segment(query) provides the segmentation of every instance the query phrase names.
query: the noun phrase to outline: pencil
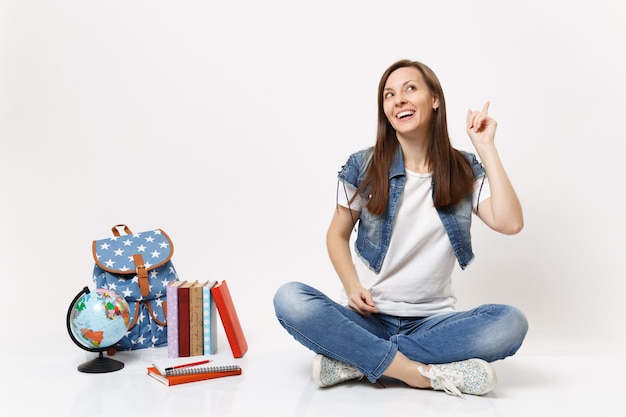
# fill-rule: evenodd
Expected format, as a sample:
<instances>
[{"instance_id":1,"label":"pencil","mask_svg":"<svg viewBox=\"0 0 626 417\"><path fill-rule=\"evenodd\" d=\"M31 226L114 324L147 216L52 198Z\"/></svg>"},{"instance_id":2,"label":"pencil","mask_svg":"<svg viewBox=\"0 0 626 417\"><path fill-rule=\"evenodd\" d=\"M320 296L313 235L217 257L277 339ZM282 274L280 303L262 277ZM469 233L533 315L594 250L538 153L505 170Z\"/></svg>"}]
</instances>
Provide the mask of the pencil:
<instances>
[{"instance_id":1,"label":"pencil","mask_svg":"<svg viewBox=\"0 0 626 417\"><path fill-rule=\"evenodd\" d=\"M204 360L200 361L191 363L183 364L175 366L165 368L165 371L169 371L175 369L183 368L205 364L211 362L211 360Z\"/></svg>"}]
</instances>

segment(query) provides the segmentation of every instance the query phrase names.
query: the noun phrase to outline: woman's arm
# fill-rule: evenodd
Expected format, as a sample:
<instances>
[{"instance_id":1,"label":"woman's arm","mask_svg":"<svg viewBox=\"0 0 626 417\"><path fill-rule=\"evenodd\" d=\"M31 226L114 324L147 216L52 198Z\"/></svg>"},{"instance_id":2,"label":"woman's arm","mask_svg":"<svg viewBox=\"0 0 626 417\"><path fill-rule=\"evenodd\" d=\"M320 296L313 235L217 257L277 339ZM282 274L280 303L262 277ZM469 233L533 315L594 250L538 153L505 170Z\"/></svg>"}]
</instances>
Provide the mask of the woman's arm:
<instances>
[{"instance_id":1,"label":"woman's arm","mask_svg":"<svg viewBox=\"0 0 626 417\"><path fill-rule=\"evenodd\" d=\"M484 166L491 190L491 197L481 202L478 208L478 217L492 229L501 233L510 235L519 233L523 227L523 214L520 202L504 168L495 145L495 133L497 126L497 121L488 115L489 102L486 102L481 111L468 110L466 130Z\"/></svg>"},{"instance_id":2,"label":"woman's arm","mask_svg":"<svg viewBox=\"0 0 626 417\"><path fill-rule=\"evenodd\" d=\"M372 299L370 292L363 287L358 278L354 265L349 245L350 237L354 226L353 219L358 219L359 212L351 210L345 207L338 205L330 224L326 236L327 248L331 262L341 281L348 298L349 307L364 316L378 312Z\"/></svg>"}]
</instances>

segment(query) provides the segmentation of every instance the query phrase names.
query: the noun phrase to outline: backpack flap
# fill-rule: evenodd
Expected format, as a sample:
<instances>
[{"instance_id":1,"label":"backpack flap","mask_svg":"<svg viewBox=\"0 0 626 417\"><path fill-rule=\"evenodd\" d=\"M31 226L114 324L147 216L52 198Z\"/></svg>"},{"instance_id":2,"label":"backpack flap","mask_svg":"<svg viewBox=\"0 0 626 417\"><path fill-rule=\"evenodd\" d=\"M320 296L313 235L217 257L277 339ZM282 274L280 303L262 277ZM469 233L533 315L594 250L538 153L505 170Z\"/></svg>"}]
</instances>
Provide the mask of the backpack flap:
<instances>
[{"instance_id":1,"label":"backpack flap","mask_svg":"<svg viewBox=\"0 0 626 417\"><path fill-rule=\"evenodd\" d=\"M92 248L93 257L96 265L105 271L118 275L127 275L131 278L137 275L142 296L147 296L150 292L148 281L149 272L169 262L173 254L173 244L168 235L160 229L138 233L132 233L128 227L123 225L113 226L113 237L93 241ZM127 235L121 235L117 229L118 226L123 226Z\"/></svg>"}]
</instances>

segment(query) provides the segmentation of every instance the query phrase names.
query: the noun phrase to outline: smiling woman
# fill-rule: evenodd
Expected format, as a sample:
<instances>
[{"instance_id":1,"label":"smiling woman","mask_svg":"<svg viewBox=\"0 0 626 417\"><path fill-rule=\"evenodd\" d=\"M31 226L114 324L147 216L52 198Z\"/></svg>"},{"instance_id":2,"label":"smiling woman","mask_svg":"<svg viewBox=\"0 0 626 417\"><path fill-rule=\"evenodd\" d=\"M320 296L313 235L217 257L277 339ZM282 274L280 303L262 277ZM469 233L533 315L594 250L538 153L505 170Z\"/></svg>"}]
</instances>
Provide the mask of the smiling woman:
<instances>
[{"instance_id":1,"label":"smiling woman","mask_svg":"<svg viewBox=\"0 0 626 417\"><path fill-rule=\"evenodd\" d=\"M464 270L473 259L470 230L472 212L496 231L513 234L521 230L523 222L521 206L499 158L494 142L497 122L488 115L488 103L479 111L469 110L466 121L467 132L483 163L473 154L453 149L448 135L444 95L439 80L430 68L419 62L404 60L393 63L384 73L379 83L377 140L374 146L352 154L339 173L337 207L327 232L328 254L344 289L342 300L336 302L311 286L297 282L286 283L275 293L274 302L277 319L295 339L316 353L312 368L313 379L323 387L365 377L373 383L383 376L395 378L414 388L432 388L462 397L462 393L481 395L493 390L496 382L495 373L489 363L513 355L521 345L529 328L524 314L514 307L500 304L487 304L465 311L456 311L451 276L455 262ZM349 243L356 222L360 222L354 248L358 259L353 259Z\"/></svg>"}]
</instances>

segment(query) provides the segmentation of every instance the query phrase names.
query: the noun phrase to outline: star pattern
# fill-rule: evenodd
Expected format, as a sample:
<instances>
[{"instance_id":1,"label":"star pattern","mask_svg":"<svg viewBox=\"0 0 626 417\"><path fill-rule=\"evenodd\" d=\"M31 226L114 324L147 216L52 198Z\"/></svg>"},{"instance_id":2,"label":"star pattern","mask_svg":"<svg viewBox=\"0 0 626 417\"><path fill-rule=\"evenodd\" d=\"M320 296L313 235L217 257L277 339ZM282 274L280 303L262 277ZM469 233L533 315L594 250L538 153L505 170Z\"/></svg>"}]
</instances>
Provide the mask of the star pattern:
<instances>
[{"instance_id":1,"label":"star pattern","mask_svg":"<svg viewBox=\"0 0 626 417\"><path fill-rule=\"evenodd\" d=\"M102 268L114 273L119 273L136 270L136 266L134 262L133 254L141 254L144 259L145 267L159 266L168 261L172 255L172 246L168 237L159 230L128 235L121 239L117 237L103 239L95 242L96 254L96 262L99 263L102 258L104 265L100 265ZM147 263L149 258L150 264Z\"/></svg>"},{"instance_id":2,"label":"star pattern","mask_svg":"<svg viewBox=\"0 0 626 417\"><path fill-rule=\"evenodd\" d=\"M170 259L173 252L173 246L167 235L160 230L144 232L94 241L94 258L95 262L93 279L97 288L103 287L123 295L129 305L132 321L136 324L128 329L125 336L115 347L119 350L130 350L167 345L167 330L164 306L166 299L166 288L170 282L180 280ZM145 297L141 295L138 276L133 254L141 254L148 273L148 282L149 294Z\"/></svg>"}]
</instances>

